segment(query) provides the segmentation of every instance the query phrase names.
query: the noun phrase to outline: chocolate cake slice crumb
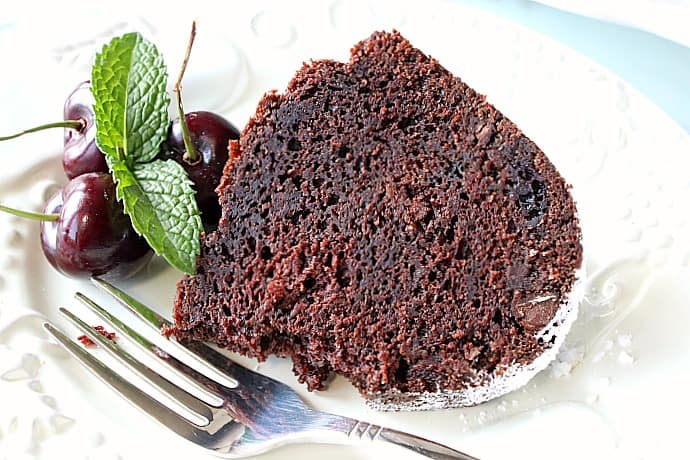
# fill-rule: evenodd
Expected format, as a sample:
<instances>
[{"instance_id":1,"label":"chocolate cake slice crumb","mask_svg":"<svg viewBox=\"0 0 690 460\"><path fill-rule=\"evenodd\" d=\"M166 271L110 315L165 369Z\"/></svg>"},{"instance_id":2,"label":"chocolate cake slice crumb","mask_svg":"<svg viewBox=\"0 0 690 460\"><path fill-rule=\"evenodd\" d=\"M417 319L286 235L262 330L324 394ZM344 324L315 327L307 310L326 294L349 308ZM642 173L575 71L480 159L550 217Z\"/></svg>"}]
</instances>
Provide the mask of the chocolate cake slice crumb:
<instances>
[{"instance_id":1,"label":"chocolate cake slice crumb","mask_svg":"<svg viewBox=\"0 0 690 460\"><path fill-rule=\"evenodd\" d=\"M231 156L218 192L223 214L217 231L204 236L196 273L179 281L174 315L177 338L210 341L237 352L263 360L272 354L293 359L295 375L311 389L320 389L333 372L347 378L376 409L431 409L476 404L519 387L548 363L560 344L576 312L576 302L570 302L582 258L581 233L569 187L542 151L483 97L395 32L377 32L354 47L348 64L323 59L304 64L283 93L266 93L238 141L231 143Z\"/></svg>"}]
</instances>

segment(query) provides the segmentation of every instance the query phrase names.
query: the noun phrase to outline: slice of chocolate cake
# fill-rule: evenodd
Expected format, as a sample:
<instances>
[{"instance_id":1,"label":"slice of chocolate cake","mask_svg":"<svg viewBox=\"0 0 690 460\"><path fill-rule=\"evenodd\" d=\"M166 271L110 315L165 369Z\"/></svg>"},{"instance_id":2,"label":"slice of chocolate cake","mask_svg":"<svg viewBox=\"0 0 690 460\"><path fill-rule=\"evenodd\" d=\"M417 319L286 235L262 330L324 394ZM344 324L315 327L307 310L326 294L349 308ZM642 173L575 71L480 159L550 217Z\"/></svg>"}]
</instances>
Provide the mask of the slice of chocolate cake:
<instances>
[{"instance_id":1,"label":"slice of chocolate cake","mask_svg":"<svg viewBox=\"0 0 690 460\"><path fill-rule=\"evenodd\" d=\"M566 183L540 149L485 99L397 33L376 33L353 48L349 64L325 60L304 64L283 94L267 93L237 143L231 144L231 157L218 191L224 213L217 231L204 237L196 274L180 280L174 313L175 336L213 342L234 351L263 359L272 354L292 358L296 375L312 389L319 389L334 371L350 380L376 409L427 409L476 404L519 387L552 359L575 314L575 302L569 302L582 256L576 209Z\"/></svg>"}]
</instances>

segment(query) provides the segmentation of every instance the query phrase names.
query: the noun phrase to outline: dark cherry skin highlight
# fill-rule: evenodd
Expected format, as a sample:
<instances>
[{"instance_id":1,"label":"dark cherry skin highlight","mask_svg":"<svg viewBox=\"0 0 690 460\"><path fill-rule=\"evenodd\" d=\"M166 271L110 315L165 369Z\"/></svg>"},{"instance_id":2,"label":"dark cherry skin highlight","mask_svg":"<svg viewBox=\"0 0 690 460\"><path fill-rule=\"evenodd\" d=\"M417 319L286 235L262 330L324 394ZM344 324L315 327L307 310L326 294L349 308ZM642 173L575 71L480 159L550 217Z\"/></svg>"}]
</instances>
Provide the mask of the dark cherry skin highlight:
<instances>
[{"instance_id":1,"label":"dark cherry skin highlight","mask_svg":"<svg viewBox=\"0 0 690 460\"><path fill-rule=\"evenodd\" d=\"M220 182L225 164L228 159L228 144L231 139L239 139L240 134L237 128L221 116L211 112L203 111L186 113L185 118L190 134L192 143L198 155L195 160L189 159L185 147L180 119L173 121L169 128L167 139L163 144L158 159L171 159L181 164L192 182L196 191L196 200L199 207L204 228L207 233L213 230L217 227L221 211L215 190Z\"/></svg>"},{"instance_id":2,"label":"dark cherry skin highlight","mask_svg":"<svg viewBox=\"0 0 690 460\"><path fill-rule=\"evenodd\" d=\"M70 179L86 173L95 172L108 172L105 156L96 143L96 135L95 116L93 108L95 102L89 80L79 84L75 90L70 94L65 103L63 113L65 120L81 120L83 124L79 129L65 128L64 133L64 152L62 162L66 176Z\"/></svg>"},{"instance_id":3,"label":"dark cherry skin highlight","mask_svg":"<svg viewBox=\"0 0 690 460\"><path fill-rule=\"evenodd\" d=\"M152 251L144 239L135 232L131 225L129 217L125 215L121 203L116 199L115 186L110 175L103 173L87 173L72 179L68 184L49 199L44 208L45 215L58 214L57 220L45 220L41 222L41 245L46 258L57 270L65 275L78 278L96 276L111 280L121 280L133 275L146 265L152 255Z\"/></svg>"}]
</instances>

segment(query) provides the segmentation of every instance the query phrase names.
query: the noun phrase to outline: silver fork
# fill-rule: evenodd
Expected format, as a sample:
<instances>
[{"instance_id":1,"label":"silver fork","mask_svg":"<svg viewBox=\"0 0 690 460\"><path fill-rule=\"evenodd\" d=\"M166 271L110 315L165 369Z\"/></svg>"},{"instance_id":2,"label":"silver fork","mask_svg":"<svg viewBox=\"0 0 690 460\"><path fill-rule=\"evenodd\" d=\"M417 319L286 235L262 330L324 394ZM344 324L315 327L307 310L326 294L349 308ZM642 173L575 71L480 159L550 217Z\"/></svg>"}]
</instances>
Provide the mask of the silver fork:
<instances>
[{"instance_id":1,"label":"silver fork","mask_svg":"<svg viewBox=\"0 0 690 460\"><path fill-rule=\"evenodd\" d=\"M45 329L79 362L136 407L182 437L223 458L238 458L258 454L289 443L308 443L353 444L363 441L377 441L405 448L427 457L436 459L479 460L474 457L421 437L354 419L317 411L307 406L289 386L240 366L203 343L169 341L176 352L195 363L194 368L160 348L139 334L85 295L76 292L75 297L99 316L101 320L170 367L175 376L196 388L198 395L194 395L157 373L122 349L117 343L104 337L66 308L59 308L60 312L91 339L156 388L168 395L184 416L150 396L108 367L50 323L44 323ZM93 279L94 283L117 300L146 324L157 331L170 322L124 292L103 280Z\"/></svg>"}]
</instances>

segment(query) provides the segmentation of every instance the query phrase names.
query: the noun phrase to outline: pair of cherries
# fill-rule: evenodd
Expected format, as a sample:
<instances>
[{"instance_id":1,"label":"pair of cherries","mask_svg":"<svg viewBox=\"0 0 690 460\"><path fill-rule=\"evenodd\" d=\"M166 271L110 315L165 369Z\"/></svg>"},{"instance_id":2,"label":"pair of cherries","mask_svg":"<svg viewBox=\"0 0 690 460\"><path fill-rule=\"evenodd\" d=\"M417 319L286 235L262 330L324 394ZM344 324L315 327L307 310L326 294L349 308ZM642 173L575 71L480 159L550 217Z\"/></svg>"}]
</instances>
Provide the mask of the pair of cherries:
<instances>
[{"instance_id":1,"label":"pair of cherries","mask_svg":"<svg viewBox=\"0 0 690 460\"><path fill-rule=\"evenodd\" d=\"M96 129L93 108L94 101L89 82L84 82L77 87L67 99L64 108L64 121L29 130L34 131L48 127L65 127L63 162L64 172L70 181L47 201L43 214L37 216L41 222L41 245L47 260L61 273L75 277L101 276L113 280L127 278L141 269L151 258L152 252L145 240L135 232L116 195L116 188L103 155L96 143ZM217 225L220 215L220 207L215 190L220 181L228 154L229 139L239 139L239 132L232 124L217 114L202 111L188 113L184 116L196 154L196 161L187 160L180 119L173 121L169 128L167 138L161 146L158 158L174 160L181 164L193 183L205 231L212 231Z\"/></svg>"}]
</instances>

